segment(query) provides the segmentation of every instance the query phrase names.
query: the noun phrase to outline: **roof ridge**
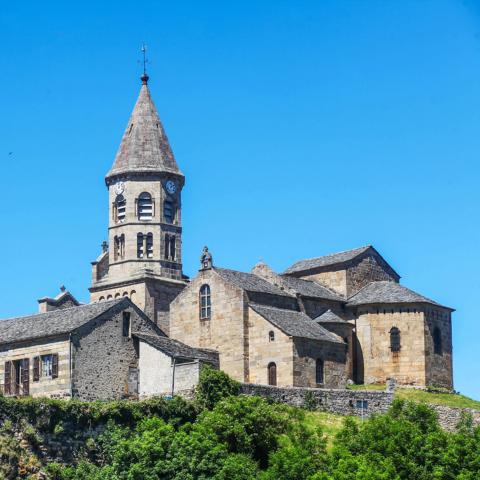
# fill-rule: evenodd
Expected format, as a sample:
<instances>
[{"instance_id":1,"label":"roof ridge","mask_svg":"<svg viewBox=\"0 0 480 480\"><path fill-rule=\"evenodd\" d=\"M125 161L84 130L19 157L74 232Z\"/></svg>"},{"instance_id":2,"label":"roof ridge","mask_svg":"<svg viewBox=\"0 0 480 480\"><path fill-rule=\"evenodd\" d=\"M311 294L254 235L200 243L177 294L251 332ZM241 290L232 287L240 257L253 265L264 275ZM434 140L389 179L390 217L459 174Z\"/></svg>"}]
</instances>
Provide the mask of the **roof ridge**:
<instances>
[{"instance_id":1,"label":"roof ridge","mask_svg":"<svg viewBox=\"0 0 480 480\"><path fill-rule=\"evenodd\" d=\"M342 254L345 253L360 249L365 248L373 247L373 245L365 245L365 246L353 248L354 249L348 249L344 251L336 252L330 254L322 255L319 256L306 259L299 260L299 261L308 260L313 260L325 257Z\"/></svg>"}]
</instances>

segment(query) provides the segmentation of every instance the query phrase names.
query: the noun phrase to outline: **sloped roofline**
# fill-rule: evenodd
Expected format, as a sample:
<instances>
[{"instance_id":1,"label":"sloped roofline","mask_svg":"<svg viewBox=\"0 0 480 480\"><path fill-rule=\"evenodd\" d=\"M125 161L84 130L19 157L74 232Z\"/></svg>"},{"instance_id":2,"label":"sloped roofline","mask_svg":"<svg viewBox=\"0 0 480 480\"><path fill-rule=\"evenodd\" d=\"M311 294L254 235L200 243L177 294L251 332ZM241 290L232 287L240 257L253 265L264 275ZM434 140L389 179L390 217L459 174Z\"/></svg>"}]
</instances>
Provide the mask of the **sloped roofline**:
<instances>
[{"instance_id":1,"label":"sloped roofline","mask_svg":"<svg viewBox=\"0 0 480 480\"><path fill-rule=\"evenodd\" d=\"M398 277L400 279L401 277L393 268L373 246L374 245L367 245L365 246L334 253L297 261L287 269L280 273L280 275L291 275L297 273L310 271L319 268L323 268L342 264L354 259L368 251L371 248L392 270ZM335 262L322 266L318 266L302 269L294 270L290 271L294 266L300 262L307 261L311 261L335 255L338 255L349 252L353 251L358 249L358 252L349 259Z\"/></svg>"}]
</instances>

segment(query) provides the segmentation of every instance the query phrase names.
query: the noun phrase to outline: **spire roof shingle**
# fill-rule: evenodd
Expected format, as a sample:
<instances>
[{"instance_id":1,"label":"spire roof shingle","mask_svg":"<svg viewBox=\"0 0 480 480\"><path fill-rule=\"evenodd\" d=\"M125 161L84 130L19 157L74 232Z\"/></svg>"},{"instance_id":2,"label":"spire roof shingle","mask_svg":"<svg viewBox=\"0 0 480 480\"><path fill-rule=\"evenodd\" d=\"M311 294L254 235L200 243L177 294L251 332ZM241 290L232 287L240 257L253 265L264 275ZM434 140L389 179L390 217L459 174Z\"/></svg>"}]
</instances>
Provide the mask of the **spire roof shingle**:
<instances>
[{"instance_id":1,"label":"spire roof shingle","mask_svg":"<svg viewBox=\"0 0 480 480\"><path fill-rule=\"evenodd\" d=\"M128 173L170 173L183 176L177 164L146 82L144 79L137 101L123 137L113 165L105 178Z\"/></svg>"}]
</instances>

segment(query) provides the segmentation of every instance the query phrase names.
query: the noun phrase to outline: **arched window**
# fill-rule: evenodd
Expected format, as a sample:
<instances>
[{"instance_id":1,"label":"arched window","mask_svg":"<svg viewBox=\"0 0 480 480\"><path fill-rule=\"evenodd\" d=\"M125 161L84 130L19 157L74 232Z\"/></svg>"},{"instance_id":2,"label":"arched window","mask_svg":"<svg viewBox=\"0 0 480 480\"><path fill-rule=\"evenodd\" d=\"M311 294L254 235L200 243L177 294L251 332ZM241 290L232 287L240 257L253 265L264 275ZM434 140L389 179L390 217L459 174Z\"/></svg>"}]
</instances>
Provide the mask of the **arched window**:
<instances>
[{"instance_id":1,"label":"arched window","mask_svg":"<svg viewBox=\"0 0 480 480\"><path fill-rule=\"evenodd\" d=\"M392 352L396 352L400 351L401 346L400 345L400 332L398 328L397 327L393 327L390 331L390 339L391 347L390 347Z\"/></svg>"},{"instance_id":2,"label":"arched window","mask_svg":"<svg viewBox=\"0 0 480 480\"><path fill-rule=\"evenodd\" d=\"M105 299L104 295L103 297L102 295L99 299L99 301L104 301Z\"/></svg>"},{"instance_id":3,"label":"arched window","mask_svg":"<svg viewBox=\"0 0 480 480\"><path fill-rule=\"evenodd\" d=\"M134 304L136 300L136 291L134 290L132 290L130 294L130 299Z\"/></svg>"},{"instance_id":4,"label":"arched window","mask_svg":"<svg viewBox=\"0 0 480 480\"><path fill-rule=\"evenodd\" d=\"M120 296L120 295L118 292L116 295L115 293L115 298L119 298Z\"/></svg>"},{"instance_id":5,"label":"arched window","mask_svg":"<svg viewBox=\"0 0 480 480\"><path fill-rule=\"evenodd\" d=\"M125 199L123 195L119 195L116 199L117 220L123 223L125 220L125 214L126 204Z\"/></svg>"},{"instance_id":6,"label":"arched window","mask_svg":"<svg viewBox=\"0 0 480 480\"><path fill-rule=\"evenodd\" d=\"M441 354L442 352L442 341L441 332L439 328L435 327L433 334L434 348L434 353L437 354Z\"/></svg>"},{"instance_id":7,"label":"arched window","mask_svg":"<svg viewBox=\"0 0 480 480\"><path fill-rule=\"evenodd\" d=\"M165 221L169 223L173 223L174 215L174 207L173 200L172 198L168 196L165 200L164 209L164 213Z\"/></svg>"},{"instance_id":8,"label":"arched window","mask_svg":"<svg viewBox=\"0 0 480 480\"><path fill-rule=\"evenodd\" d=\"M275 335L273 331L270 331L269 334L269 341L271 342L275 341Z\"/></svg>"},{"instance_id":9,"label":"arched window","mask_svg":"<svg viewBox=\"0 0 480 480\"><path fill-rule=\"evenodd\" d=\"M276 365L274 362L270 362L268 366L268 384L271 385L276 386L277 384L277 376Z\"/></svg>"},{"instance_id":10,"label":"arched window","mask_svg":"<svg viewBox=\"0 0 480 480\"><path fill-rule=\"evenodd\" d=\"M123 295L124 297L128 297L128 292L124 292Z\"/></svg>"},{"instance_id":11,"label":"arched window","mask_svg":"<svg viewBox=\"0 0 480 480\"><path fill-rule=\"evenodd\" d=\"M147 258L153 258L153 234L148 232L146 245L147 253Z\"/></svg>"},{"instance_id":12,"label":"arched window","mask_svg":"<svg viewBox=\"0 0 480 480\"><path fill-rule=\"evenodd\" d=\"M139 220L151 220L152 218L153 212L151 194L144 192L139 195L138 202L138 216Z\"/></svg>"},{"instance_id":13,"label":"arched window","mask_svg":"<svg viewBox=\"0 0 480 480\"><path fill-rule=\"evenodd\" d=\"M107 300L109 300L113 298L112 295L108 295L107 298Z\"/></svg>"},{"instance_id":14,"label":"arched window","mask_svg":"<svg viewBox=\"0 0 480 480\"><path fill-rule=\"evenodd\" d=\"M142 233L138 233L137 236L137 258L142 258L144 257L143 240L143 235Z\"/></svg>"},{"instance_id":15,"label":"arched window","mask_svg":"<svg viewBox=\"0 0 480 480\"><path fill-rule=\"evenodd\" d=\"M319 384L323 384L324 382L324 363L322 359L317 359L316 362L316 383Z\"/></svg>"},{"instance_id":16,"label":"arched window","mask_svg":"<svg viewBox=\"0 0 480 480\"><path fill-rule=\"evenodd\" d=\"M169 258L170 242L170 236L167 234L165 234L165 259L167 259Z\"/></svg>"},{"instance_id":17,"label":"arched window","mask_svg":"<svg viewBox=\"0 0 480 480\"><path fill-rule=\"evenodd\" d=\"M200 292L201 308L201 318L209 318L211 314L211 304L210 289L209 285L203 285L201 288Z\"/></svg>"}]
</instances>

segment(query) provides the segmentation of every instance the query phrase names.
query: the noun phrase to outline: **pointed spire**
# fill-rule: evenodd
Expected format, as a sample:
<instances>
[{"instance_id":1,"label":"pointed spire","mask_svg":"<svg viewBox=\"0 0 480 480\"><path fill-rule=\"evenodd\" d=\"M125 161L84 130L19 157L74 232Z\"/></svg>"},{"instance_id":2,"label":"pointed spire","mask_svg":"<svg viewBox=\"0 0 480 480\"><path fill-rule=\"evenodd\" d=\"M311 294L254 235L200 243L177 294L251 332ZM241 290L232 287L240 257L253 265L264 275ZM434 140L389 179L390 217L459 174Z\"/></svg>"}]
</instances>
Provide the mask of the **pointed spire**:
<instances>
[{"instance_id":1,"label":"pointed spire","mask_svg":"<svg viewBox=\"0 0 480 480\"><path fill-rule=\"evenodd\" d=\"M178 167L149 90L147 84L149 77L145 73L141 76L142 86L137 101L123 137L116 157L112 167L105 179L116 175L128 173L156 173L167 172L183 176Z\"/></svg>"}]
</instances>

